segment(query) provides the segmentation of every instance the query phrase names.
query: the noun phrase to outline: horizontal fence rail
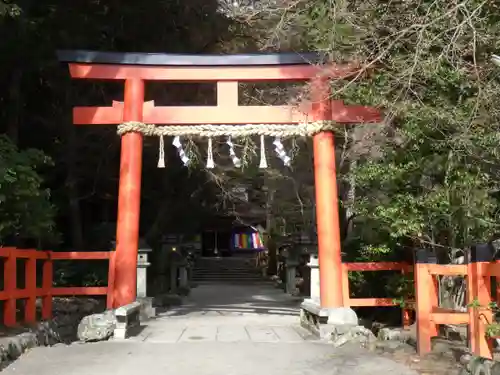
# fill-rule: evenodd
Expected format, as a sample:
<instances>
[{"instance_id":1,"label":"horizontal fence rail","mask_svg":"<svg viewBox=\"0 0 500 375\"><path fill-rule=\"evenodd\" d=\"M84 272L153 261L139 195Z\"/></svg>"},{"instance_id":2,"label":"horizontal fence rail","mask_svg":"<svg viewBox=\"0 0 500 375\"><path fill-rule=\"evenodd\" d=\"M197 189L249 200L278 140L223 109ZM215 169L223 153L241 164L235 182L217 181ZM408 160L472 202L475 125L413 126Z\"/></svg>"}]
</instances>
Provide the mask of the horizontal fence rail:
<instances>
[{"instance_id":1,"label":"horizontal fence rail","mask_svg":"<svg viewBox=\"0 0 500 375\"><path fill-rule=\"evenodd\" d=\"M54 261L103 260L108 260L110 264L114 262L114 252L65 252L43 251L28 249L21 249L9 247L0 248L0 257L4 262L4 287L0 294L0 301L3 301L3 322L5 326L14 326L18 324L17 313L17 300L24 300L24 314L23 323L31 324L36 322L36 315L37 299L41 299L41 317L45 320L52 318L52 297L57 296L93 296L106 295L108 307L112 305L112 289L113 279L108 274L108 285L101 287L57 287L53 285L54 271ZM25 273L24 288L17 288L17 259L24 260ZM42 278L41 287L37 286L38 263L41 263Z\"/></svg>"}]
</instances>

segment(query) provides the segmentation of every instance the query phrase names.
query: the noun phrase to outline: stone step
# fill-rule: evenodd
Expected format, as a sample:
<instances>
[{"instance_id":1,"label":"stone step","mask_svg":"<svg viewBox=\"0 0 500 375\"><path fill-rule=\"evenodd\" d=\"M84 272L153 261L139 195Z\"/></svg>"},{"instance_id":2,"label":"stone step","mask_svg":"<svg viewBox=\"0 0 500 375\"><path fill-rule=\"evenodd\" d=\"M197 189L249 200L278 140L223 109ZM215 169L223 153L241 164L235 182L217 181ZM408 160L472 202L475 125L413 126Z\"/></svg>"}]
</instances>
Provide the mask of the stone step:
<instances>
[{"instance_id":1,"label":"stone step","mask_svg":"<svg viewBox=\"0 0 500 375\"><path fill-rule=\"evenodd\" d=\"M192 280L198 285L203 285L220 284L241 285L267 285L271 286L274 285L270 282L266 280L260 279L262 280L217 280L213 279L215 280Z\"/></svg>"},{"instance_id":2,"label":"stone step","mask_svg":"<svg viewBox=\"0 0 500 375\"><path fill-rule=\"evenodd\" d=\"M229 280L227 281L234 280L246 280L250 281L257 280L261 280L264 278L256 277L224 277L216 276L213 276L209 277L193 277L193 280Z\"/></svg>"},{"instance_id":3,"label":"stone step","mask_svg":"<svg viewBox=\"0 0 500 375\"><path fill-rule=\"evenodd\" d=\"M261 273L256 270L214 270L200 269L196 269L192 272L197 273L206 273L235 274L257 274Z\"/></svg>"},{"instance_id":4,"label":"stone step","mask_svg":"<svg viewBox=\"0 0 500 375\"><path fill-rule=\"evenodd\" d=\"M229 273L236 274L240 273L255 274L259 274L258 270L216 270L198 269L194 269L193 272L195 273L199 272L208 273Z\"/></svg>"},{"instance_id":5,"label":"stone step","mask_svg":"<svg viewBox=\"0 0 500 375\"><path fill-rule=\"evenodd\" d=\"M193 279L250 279L248 280L257 279L255 280L263 278L262 277L256 276L249 276L233 275L229 276L215 275L193 275Z\"/></svg>"},{"instance_id":6,"label":"stone step","mask_svg":"<svg viewBox=\"0 0 500 375\"><path fill-rule=\"evenodd\" d=\"M238 271L230 270L222 270L224 271L214 270L196 269L192 271L194 272L192 273L202 273L207 274L205 273L214 274L247 274L252 275L256 274L260 274L262 273L255 270L236 270Z\"/></svg>"},{"instance_id":7,"label":"stone step","mask_svg":"<svg viewBox=\"0 0 500 375\"><path fill-rule=\"evenodd\" d=\"M239 268L229 267L194 267L194 270L199 270L218 271L225 271L244 272L255 272L259 270L255 268L243 268L237 267Z\"/></svg>"},{"instance_id":8,"label":"stone step","mask_svg":"<svg viewBox=\"0 0 500 375\"><path fill-rule=\"evenodd\" d=\"M228 274L220 273L222 274L216 273L193 273L193 279L240 279L259 280L263 277L259 274Z\"/></svg>"},{"instance_id":9,"label":"stone step","mask_svg":"<svg viewBox=\"0 0 500 375\"><path fill-rule=\"evenodd\" d=\"M269 283L261 275L260 271L255 266L255 262L248 258L236 258L199 258L196 263L193 270L193 281L204 284L209 283L254 284Z\"/></svg>"},{"instance_id":10,"label":"stone step","mask_svg":"<svg viewBox=\"0 0 500 375\"><path fill-rule=\"evenodd\" d=\"M261 279L263 278L257 275L253 276L253 275L206 275L193 275L193 279L201 279L203 278L208 279L212 279L216 278L223 279Z\"/></svg>"},{"instance_id":11,"label":"stone step","mask_svg":"<svg viewBox=\"0 0 500 375\"><path fill-rule=\"evenodd\" d=\"M247 273L258 273L259 270L255 269L219 269L201 268L194 268L194 272L219 272L219 273L223 272L240 273L240 272Z\"/></svg>"}]
</instances>

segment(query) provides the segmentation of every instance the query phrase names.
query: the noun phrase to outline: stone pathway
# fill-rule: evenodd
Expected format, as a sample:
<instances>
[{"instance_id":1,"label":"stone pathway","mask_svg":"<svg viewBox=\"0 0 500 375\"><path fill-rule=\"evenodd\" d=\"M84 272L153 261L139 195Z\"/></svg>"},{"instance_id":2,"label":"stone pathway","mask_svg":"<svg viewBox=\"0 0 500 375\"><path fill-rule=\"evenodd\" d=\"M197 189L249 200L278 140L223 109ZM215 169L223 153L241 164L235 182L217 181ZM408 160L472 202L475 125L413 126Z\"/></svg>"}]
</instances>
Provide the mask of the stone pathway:
<instances>
[{"instance_id":1,"label":"stone pathway","mask_svg":"<svg viewBox=\"0 0 500 375\"><path fill-rule=\"evenodd\" d=\"M147 325L138 336L124 342L112 341L93 344L78 344L48 348L35 348L3 371L2 375L50 375L62 373L66 375L107 375L115 373L122 375L134 375L147 371L150 375L170 373L193 375L250 375L263 374L282 375L317 374L340 375L373 375L391 373L402 375L417 375L414 371L389 359L381 357L357 347L345 347L337 349L312 337L298 325L299 300L288 297L270 285L222 285L212 284L198 286L182 306L164 313Z\"/></svg>"}]
</instances>

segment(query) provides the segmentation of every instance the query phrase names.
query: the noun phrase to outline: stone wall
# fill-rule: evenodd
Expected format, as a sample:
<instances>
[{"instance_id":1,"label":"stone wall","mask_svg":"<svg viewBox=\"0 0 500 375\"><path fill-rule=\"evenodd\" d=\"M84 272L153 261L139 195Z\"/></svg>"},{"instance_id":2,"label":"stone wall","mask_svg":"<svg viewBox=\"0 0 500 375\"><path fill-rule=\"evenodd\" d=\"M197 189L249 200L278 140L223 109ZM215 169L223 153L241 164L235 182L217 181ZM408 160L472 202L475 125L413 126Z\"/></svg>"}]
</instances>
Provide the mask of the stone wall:
<instances>
[{"instance_id":1,"label":"stone wall","mask_svg":"<svg viewBox=\"0 0 500 375\"><path fill-rule=\"evenodd\" d=\"M38 346L48 346L60 344L69 344L77 340L77 328L79 323L84 316L105 310L105 301L91 298L78 298L54 298L53 303L53 319L49 321L41 322L32 327L26 326L13 329L2 327L0 329L0 369L7 366L25 352L31 348Z\"/></svg>"}]
</instances>

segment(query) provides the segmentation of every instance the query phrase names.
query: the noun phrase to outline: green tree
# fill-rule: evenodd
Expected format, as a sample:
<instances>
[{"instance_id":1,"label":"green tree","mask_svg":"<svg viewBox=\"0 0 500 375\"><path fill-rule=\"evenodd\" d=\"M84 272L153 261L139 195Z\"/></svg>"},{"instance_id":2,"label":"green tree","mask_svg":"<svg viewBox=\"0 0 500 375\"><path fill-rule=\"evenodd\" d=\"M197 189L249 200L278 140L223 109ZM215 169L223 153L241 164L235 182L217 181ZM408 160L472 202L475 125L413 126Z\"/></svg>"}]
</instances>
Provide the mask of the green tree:
<instances>
[{"instance_id":1,"label":"green tree","mask_svg":"<svg viewBox=\"0 0 500 375\"><path fill-rule=\"evenodd\" d=\"M1 245L10 244L18 245L28 240L35 240L37 244L41 241L54 240L54 220L55 208L51 203L49 190L43 187L43 181L36 169L43 166L51 165L51 160L40 151L29 149L20 152L7 137L1 135L0 140L0 239Z\"/></svg>"}]
</instances>

